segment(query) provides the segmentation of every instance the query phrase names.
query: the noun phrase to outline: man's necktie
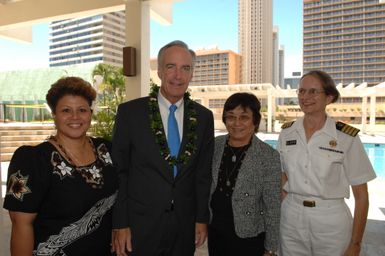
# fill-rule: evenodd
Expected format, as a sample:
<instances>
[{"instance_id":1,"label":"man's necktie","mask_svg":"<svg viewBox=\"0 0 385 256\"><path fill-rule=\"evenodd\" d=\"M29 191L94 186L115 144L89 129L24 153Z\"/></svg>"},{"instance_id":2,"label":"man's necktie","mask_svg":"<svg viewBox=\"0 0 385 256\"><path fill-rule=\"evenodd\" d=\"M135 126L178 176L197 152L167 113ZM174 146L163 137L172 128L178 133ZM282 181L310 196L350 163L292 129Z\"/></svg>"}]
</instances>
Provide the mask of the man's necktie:
<instances>
[{"instance_id":1,"label":"man's necktie","mask_svg":"<svg viewBox=\"0 0 385 256\"><path fill-rule=\"evenodd\" d=\"M171 155L177 157L178 155L179 150L180 146L180 139L178 125L175 116L175 112L177 108L177 106L172 104L169 108L170 112L169 111L168 122L168 137L167 135L168 140L168 144ZM175 177L177 173L177 168L175 164L173 168L174 176Z\"/></svg>"}]
</instances>

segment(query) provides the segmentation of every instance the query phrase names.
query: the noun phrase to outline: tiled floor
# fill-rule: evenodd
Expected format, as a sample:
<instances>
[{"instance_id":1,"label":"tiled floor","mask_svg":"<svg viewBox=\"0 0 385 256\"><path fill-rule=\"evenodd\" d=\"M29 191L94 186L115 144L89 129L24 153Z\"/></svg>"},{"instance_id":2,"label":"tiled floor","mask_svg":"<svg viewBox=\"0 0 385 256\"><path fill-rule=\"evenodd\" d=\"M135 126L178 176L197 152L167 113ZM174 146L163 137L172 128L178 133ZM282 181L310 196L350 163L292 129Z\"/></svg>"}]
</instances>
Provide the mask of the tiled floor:
<instances>
[{"instance_id":1,"label":"tiled floor","mask_svg":"<svg viewBox=\"0 0 385 256\"><path fill-rule=\"evenodd\" d=\"M378 178L368 184L370 199L370 203L368 219L362 248L361 256L385 256L385 179ZM9 256L9 242L11 225L7 211L1 210L3 225L0 229L0 233L3 237L0 241L0 256ZM196 250L195 256L207 256L207 246L205 245ZM352 198L346 201L352 211L354 206L354 201ZM7 170L5 165L3 162L1 171ZM1 204L2 207L2 200L0 200ZM0 224L1 226L1 219Z\"/></svg>"}]
</instances>

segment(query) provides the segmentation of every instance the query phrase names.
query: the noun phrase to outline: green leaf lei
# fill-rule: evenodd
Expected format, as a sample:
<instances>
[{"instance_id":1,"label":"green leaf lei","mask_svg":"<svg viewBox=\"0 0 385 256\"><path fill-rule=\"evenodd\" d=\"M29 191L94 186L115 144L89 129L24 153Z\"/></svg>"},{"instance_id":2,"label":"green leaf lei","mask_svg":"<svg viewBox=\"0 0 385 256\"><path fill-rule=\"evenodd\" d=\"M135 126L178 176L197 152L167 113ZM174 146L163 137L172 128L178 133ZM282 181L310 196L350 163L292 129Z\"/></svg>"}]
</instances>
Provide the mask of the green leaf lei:
<instances>
[{"instance_id":1,"label":"green leaf lei","mask_svg":"<svg viewBox=\"0 0 385 256\"><path fill-rule=\"evenodd\" d=\"M156 138L156 142L160 148L160 152L163 158L169 163L170 167L172 167L177 164L186 164L190 159L192 155L196 152L197 147L196 143L197 139L196 129L197 131L197 114L195 109L193 106L193 102L190 98L190 93L186 91L184 95L184 100L185 108L188 108L185 112L189 121L187 124L187 141L186 145L181 153L180 151L179 157L171 156L168 146L166 137L159 109L158 100L158 95L160 88L159 86L152 82L151 81L150 95L149 106L150 112L151 128Z\"/></svg>"}]
</instances>

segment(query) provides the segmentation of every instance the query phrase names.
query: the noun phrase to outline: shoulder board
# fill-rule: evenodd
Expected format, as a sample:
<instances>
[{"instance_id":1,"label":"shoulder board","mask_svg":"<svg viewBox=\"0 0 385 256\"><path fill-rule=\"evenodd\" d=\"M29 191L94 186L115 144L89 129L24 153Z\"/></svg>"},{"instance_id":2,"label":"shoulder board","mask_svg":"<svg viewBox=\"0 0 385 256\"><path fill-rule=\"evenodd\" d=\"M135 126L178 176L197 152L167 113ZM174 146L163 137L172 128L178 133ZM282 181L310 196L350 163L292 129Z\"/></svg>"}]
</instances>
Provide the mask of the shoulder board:
<instances>
[{"instance_id":1,"label":"shoulder board","mask_svg":"<svg viewBox=\"0 0 385 256\"><path fill-rule=\"evenodd\" d=\"M354 127L339 121L337 122L336 123L336 129L353 137L355 137L358 133L360 130Z\"/></svg>"},{"instance_id":2,"label":"shoulder board","mask_svg":"<svg viewBox=\"0 0 385 256\"><path fill-rule=\"evenodd\" d=\"M287 122L282 125L281 128L284 129L291 127L295 122L296 121L289 121L291 122Z\"/></svg>"}]
</instances>

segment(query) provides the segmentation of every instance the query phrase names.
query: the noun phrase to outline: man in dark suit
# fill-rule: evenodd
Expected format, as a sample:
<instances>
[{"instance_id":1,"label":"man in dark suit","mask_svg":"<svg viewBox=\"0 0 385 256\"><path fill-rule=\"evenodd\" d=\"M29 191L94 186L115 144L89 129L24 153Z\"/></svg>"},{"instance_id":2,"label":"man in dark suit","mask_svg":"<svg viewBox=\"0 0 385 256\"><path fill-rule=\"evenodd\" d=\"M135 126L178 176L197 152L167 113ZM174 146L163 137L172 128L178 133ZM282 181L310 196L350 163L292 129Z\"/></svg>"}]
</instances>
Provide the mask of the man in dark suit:
<instances>
[{"instance_id":1,"label":"man in dark suit","mask_svg":"<svg viewBox=\"0 0 385 256\"><path fill-rule=\"evenodd\" d=\"M161 87L153 87L149 97L140 98L121 104L118 109L113 137L113 160L117 167L119 175L119 191L113 215L113 249L119 255L159 256L158 255L186 256L194 254L195 248L203 244L207 235L207 224L209 220L208 203L211 180L211 163L214 144L213 116L211 111L191 100L186 92L193 73L195 54L183 41L174 41L161 48L158 55L158 75L161 80ZM178 150L173 149L171 141L176 139ZM175 113L168 109L171 105L175 105ZM176 134L169 130L175 125ZM177 123L170 121L171 115Z\"/></svg>"}]
</instances>

